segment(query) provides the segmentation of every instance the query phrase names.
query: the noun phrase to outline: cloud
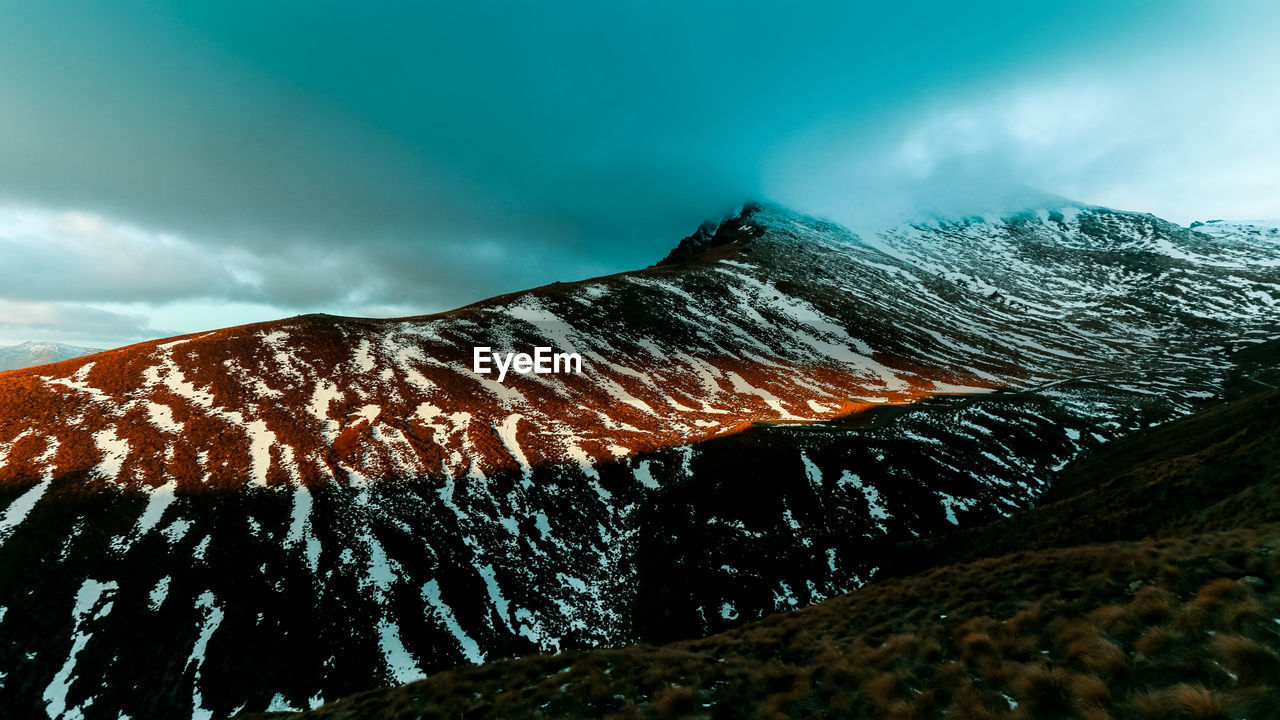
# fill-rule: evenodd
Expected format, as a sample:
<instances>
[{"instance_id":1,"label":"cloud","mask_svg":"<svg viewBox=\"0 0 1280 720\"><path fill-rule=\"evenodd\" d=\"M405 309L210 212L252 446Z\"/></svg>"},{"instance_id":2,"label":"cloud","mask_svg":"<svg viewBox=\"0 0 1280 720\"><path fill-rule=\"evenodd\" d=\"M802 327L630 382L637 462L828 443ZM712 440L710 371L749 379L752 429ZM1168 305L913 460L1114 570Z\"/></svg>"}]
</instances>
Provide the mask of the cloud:
<instances>
[{"instance_id":1,"label":"cloud","mask_svg":"<svg viewBox=\"0 0 1280 720\"><path fill-rule=\"evenodd\" d=\"M27 341L52 341L83 344L87 346L106 348L173 334L161 328L152 327L145 315L116 313L90 306L72 303L40 302L28 302L0 299L0 345L9 345Z\"/></svg>"},{"instance_id":2,"label":"cloud","mask_svg":"<svg viewBox=\"0 0 1280 720\"><path fill-rule=\"evenodd\" d=\"M526 252L503 240L438 243L432 248L437 257L394 243L363 242L337 247L321 243L290 243L252 247L193 239L84 210L59 210L10 204L0 207L0 335L11 343L34 339L86 341L98 346L111 347L170 334L273 319L308 312L381 317L423 314L452 306L460 298L476 300L519 285L531 268L557 280L604 273L606 267L584 253L576 270L542 254Z\"/></svg>"},{"instance_id":3,"label":"cloud","mask_svg":"<svg viewBox=\"0 0 1280 720\"><path fill-rule=\"evenodd\" d=\"M81 211L56 211L12 205L0 208L0 254L5 260L0 267L0 297L24 300L95 301L145 300L159 302L188 297L215 297L254 292L262 279L256 277L251 257L240 251L202 246L175 235L151 231L93 213Z\"/></svg>"},{"instance_id":4,"label":"cloud","mask_svg":"<svg viewBox=\"0 0 1280 720\"><path fill-rule=\"evenodd\" d=\"M1271 93L1257 92L1265 79L1252 72L1194 72L1188 67L1177 84L1136 71L1065 79L1056 87L1018 86L984 101L957 106L923 120L904 137L897 162L910 178L926 181L950 175L948 185L955 188L974 187L966 182L1008 178L1077 199L1150 212L1181 222L1220 216L1250 217L1280 215L1280 135L1280 101Z\"/></svg>"},{"instance_id":5,"label":"cloud","mask_svg":"<svg viewBox=\"0 0 1280 720\"><path fill-rule=\"evenodd\" d=\"M1214 217L1280 217L1280 98L1265 90L1280 69L1280 50L1235 38L1244 45L1231 51L1211 42L1128 59L1073 63L935 95L874 132L825 129L800 140L775 170L774 189L791 202L855 224L880 225L931 212L946 215L1009 209L1044 193L1124 209L1146 211L1182 223Z\"/></svg>"}]
</instances>

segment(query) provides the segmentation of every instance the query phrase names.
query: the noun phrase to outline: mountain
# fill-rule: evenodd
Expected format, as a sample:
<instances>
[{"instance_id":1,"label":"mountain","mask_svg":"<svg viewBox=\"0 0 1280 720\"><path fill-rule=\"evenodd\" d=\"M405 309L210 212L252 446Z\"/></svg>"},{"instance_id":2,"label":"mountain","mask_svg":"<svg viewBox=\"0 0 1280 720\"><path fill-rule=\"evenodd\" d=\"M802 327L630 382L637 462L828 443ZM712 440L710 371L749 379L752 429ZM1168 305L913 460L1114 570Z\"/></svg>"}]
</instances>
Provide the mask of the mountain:
<instances>
[{"instance_id":1,"label":"mountain","mask_svg":"<svg viewBox=\"0 0 1280 720\"><path fill-rule=\"evenodd\" d=\"M1144 215L1070 204L1054 208L902 226L866 240L833 223L761 204L704 227L657 267L507 295L439 315L387 320L306 316L147 343L0 376L0 702L25 714L93 718L227 715L238 710L303 708L371 687L405 682L463 663L562 650L697 637L848 592L874 578L903 542L1006 517L1033 505L1066 462L1126 434L1191 412L1237 383L1241 358L1272 336L1280 282L1280 247L1227 224L1202 234ZM475 346L503 353L547 347L581 356L582 373L483 375L471 370Z\"/></svg>"},{"instance_id":2,"label":"mountain","mask_svg":"<svg viewBox=\"0 0 1280 720\"><path fill-rule=\"evenodd\" d=\"M772 616L713 636L664 646L568 652L459 668L404 687L368 691L303 714L270 715L281 720L397 720L463 717L804 717L808 716L993 718L997 717L1272 718L1280 700L1280 634L1275 629L1280 601L1280 392L1255 387L1250 394L1105 445L1054 475L1054 487L1035 510L926 541L916 568L895 572L851 593L799 611ZM1280 360L1280 343L1270 343L1271 363Z\"/></svg>"},{"instance_id":3,"label":"mountain","mask_svg":"<svg viewBox=\"0 0 1280 720\"><path fill-rule=\"evenodd\" d=\"M54 363L100 352L98 349L47 342L26 342L18 345L0 347L0 371L29 367L39 365Z\"/></svg>"}]
</instances>

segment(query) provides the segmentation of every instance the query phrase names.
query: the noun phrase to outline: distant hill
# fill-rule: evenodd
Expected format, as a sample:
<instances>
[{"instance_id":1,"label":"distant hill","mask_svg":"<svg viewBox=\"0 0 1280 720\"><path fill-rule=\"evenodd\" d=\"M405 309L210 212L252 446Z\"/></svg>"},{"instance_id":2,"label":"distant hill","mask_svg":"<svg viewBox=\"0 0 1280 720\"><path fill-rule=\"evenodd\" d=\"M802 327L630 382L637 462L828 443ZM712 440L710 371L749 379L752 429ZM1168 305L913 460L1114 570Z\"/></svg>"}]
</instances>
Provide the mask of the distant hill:
<instances>
[{"instance_id":1,"label":"distant hill","mask_svg":"<svg viewBox=\"0 0 1280 720\"><path fill-rule=\"evenodd\" d=\"M50 342L25 342L15 346L0 346L0 371L10 370L58 362L96 353L101 349L82 347Z\"/></svg>"}]
</instances>

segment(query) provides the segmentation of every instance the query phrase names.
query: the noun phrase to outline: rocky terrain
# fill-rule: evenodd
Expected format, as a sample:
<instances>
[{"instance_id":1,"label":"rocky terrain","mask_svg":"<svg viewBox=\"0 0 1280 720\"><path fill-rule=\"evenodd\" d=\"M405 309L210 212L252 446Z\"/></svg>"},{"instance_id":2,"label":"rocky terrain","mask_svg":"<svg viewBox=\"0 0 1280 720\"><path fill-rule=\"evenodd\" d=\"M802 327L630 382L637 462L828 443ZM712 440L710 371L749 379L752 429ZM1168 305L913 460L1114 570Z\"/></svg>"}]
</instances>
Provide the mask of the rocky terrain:
<instances>
[{"instance_id":1,"label":"rocky terrain","mask_svg":"<svg viewBox=\"0 0 1280 720\"><path fill-rule=\"evenodd\" d=\"M905 226L866 239L825 221L761 205L699 230L654 268L503 296L439 315L389 320L307 316L165 340L0 375L0 703L32 717L221 717L241 711L304 709L347 694L495 658L702 636L851 591L904 559L902 543L1004 518L1033 505L1069 461L1117 438L1191 412L1243 381L1241 358L1279 333L1280 243L1273 228L1210 223L1193 231L1144 215L1064 203L1057 208ZM504 383L470 371L473 346L526 352L539 345L582 354L581 375L509 375Z\"/></svg>"},{"instance_id":2,"label":"rocky terrain","mask_svg":"<svg viewBox=\"0 0 1280 720\"><path fill-rule=\"evenodd\" d=\"M301 714L271 714L277 720L396 720L464 717L765 718L819 717L1013 719L1035 718L1264 719L1280 714L1280 393L1255 387L1250 394L1104 446L1055 475L1053 488L1036 510L915 543L873 584L797 612L781 613L710 637L657 647L650 645L545 655L452 670L403 687L365 692Z\"/></svg>"}]
</instances>

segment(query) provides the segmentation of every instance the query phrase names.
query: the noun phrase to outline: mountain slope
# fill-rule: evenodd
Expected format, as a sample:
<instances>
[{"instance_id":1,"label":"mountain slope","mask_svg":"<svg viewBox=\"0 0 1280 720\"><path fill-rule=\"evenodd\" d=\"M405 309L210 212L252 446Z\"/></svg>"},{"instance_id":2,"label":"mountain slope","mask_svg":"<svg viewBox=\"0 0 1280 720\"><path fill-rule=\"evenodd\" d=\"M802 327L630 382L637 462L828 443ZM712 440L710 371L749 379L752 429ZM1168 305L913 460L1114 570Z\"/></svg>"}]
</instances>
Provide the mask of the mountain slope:
<instances>
[{"instance_id":1,"label":"mountain slope","mask_svg":"<svg viewBox=\"0 0 1280 720\"><path fill-rule=\"evenodd\" d=\"M699 635L836 595L868 581L895 543L1012 514L1032 503L1062 464L1105 441L1192 410L1224 387L1239 350L1273 334L1280 247L1194 233L1144 215L1081 207L899 228L868 244L833 223L752 205L659 267L504 296L440 315L384 321L308 316L143 344L0 377L0 647L0 704L37 713L59 708L88 718L293 707L483 659ZM539 345L582 354L580 375L481 376L470 371L472 346L527 350Z\"/></svg>"},{"instance_id":2,"label":"mountain slope","mask_svg":"<svg viewBox=\"0 0 1280 720\"><path fill-rule=\"evenodd\" d=\"M922 568L797 612L780 614L718 635L661 647L645 646L541 656L454 670L411 685L362 693L305 714L272 716L341 720L467 717L795 717L800 716L960 718L1271 718L1280 702L1280 467L1280 392L1265 391L1126 438L1064 469L1054 488L1059 500L1003 521L963 530L964 537L938 541L972 556L924 555ZM1083 524L1071 508L1077 504L1114 506L1144 519L1143 528L1102 518ZM1230 483L1206 482L1226 469L1233 476ZM1038 538L1056 539L1048 549L1026 544ZM1028 532L1009 532L1017 520Z\"/></svg>"},{"instance_id":3,"label":"mountain slope","mask_svg":"<svg viewBox=\"0 0 1280 720\"><path fill-rule=\"evenodd\" d=\"M1188 418L1118 440L1082 457L1054 477L1051 487L1030 509L991 523L901 545L894 552L895 571L901 573L916 567L971 561L1016 550L1036 550L1098 542L1229 530L1235 527L1257 527L1280 520L1280 445L1275 441L1280 434L1280 397L1273 382L1280 378L1280 342L1272 341L1251 347L1237 356L1238 369L1231 402L1212 406Z\"/></svg>"}]
</instances>

